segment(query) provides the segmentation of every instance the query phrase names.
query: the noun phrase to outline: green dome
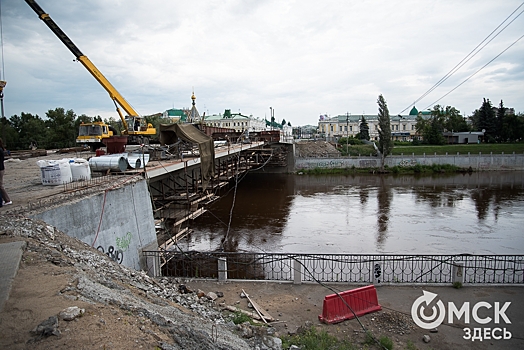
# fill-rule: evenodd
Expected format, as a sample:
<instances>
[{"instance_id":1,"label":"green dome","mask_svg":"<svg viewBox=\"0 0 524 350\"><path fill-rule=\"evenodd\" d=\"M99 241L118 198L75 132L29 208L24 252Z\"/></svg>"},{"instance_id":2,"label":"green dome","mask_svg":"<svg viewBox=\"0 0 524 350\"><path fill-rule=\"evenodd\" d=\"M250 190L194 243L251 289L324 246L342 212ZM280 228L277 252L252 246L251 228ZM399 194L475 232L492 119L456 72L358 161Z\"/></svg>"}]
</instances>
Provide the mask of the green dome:
<instances>
[{"instance_id":1,"label":"green dome","mask_svg":"<svg viewBox=\"0 0 524 350\"><path fill-rule=\"evenodd\" d=\"M418 111L415 106L411 109L411 110L409 114L410 115L418 115Z\"/></svg>"}]
</instances>

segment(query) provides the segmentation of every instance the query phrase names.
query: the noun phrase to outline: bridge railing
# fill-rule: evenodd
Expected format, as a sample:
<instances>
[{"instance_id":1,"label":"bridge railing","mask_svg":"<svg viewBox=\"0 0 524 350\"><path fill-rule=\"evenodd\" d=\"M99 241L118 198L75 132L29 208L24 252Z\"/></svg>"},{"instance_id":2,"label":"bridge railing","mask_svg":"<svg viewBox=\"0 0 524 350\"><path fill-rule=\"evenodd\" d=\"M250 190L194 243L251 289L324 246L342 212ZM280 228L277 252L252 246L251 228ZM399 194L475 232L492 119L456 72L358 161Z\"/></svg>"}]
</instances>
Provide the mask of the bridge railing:
<instances>
[{"instance_id":1,"label":"bridge railing","mask_svg":"<svg viewBox=\"0 0 524 350\"><path fill-rule=\"evenodd\" d=\"M524 284L524 255L422 255L322 254L258 253L184 252L160 251L144 251L143 255L147 271L151 276L165 276L195 278L206 278L222 280L247 280L290 281L295 283L314 282L364 283L385 284L450 284L458 282L462 284Z\"/></svg>"}]
</instances>

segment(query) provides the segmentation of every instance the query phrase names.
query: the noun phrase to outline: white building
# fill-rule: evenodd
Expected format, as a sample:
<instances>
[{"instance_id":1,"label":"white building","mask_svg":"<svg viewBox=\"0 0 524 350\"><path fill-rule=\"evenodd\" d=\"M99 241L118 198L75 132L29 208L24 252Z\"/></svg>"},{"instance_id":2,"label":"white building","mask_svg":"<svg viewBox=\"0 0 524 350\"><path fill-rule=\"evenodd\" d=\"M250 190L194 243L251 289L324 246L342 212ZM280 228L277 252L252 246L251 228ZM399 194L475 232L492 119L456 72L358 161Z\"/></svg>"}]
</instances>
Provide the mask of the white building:
<instances>
[{"instance_id":1,"label":"white building","mask_svg":"<svg viewBox=\"0 0 524 350\"><path fill-rule=\"evenodd\" d=\"M262 131L266 130L266 123L264 119L255 118L251 115L247 116L240 113L231 113L231 110L227 109L223 114L205 116L204 119L205 124L209 126L233 129L238 132L249 131Z\"/></svg>"},{"instance_id":2,"label":"white building","mask_svg":"<svg viewBox=\"0 0 524 350\"><path fill-rule=\"evenodd\" d=\"M341 137L355 137L360 131L360 123L364 117L369 127L369 132L370 140L375 141L379 139L378 126L378 115L353 115L349 114L330 117L323 115L319 116L318 129L319 134L329 140L337 139ZM396 141L410 141L419 136L416 132L416 119L418 115L427 116L427 112L419 112L414 106L408 115L399 115L390 117L392 139Z\"/></svg>"}]
</instances>

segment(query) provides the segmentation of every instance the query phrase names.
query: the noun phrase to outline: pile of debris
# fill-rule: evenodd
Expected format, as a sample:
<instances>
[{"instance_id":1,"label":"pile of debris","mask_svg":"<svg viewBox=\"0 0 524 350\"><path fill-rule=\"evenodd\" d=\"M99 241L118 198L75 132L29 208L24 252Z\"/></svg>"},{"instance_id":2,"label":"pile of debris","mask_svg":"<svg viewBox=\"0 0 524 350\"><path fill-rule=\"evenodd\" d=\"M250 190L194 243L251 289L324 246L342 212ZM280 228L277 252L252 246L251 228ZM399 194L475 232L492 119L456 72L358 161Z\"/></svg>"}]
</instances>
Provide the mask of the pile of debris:
<instances>
[{"instance_id":1,"label":"pile of debris","mask_svg":"<svg viewBox=\"0 0 524 350\"><path fill-rule=\"evenodd\" d=\"M296 143L295 148L295 156L301 158L338 157L340 156L340 153L332 143L325 141L305 140L301 140Z\"/></svg>"},{"instance_id":2,"label":"pile of debris","mask_svg":"<svg viewBox=\"0 0 524 350\"><path fill-rule=\"evenodd\" d=\"M68 275L69 281L56 297L63 303L66 298L72 305L59 314L48 315L37 324L26 330L4 329L0 347L17 348L10 340L17 338L9 332L18 331L33 337L22 341L30 342L35 349L51 346L55 348L75 348L81 332L91 332L97 335L112 338L117 330L109 327L103 328L108 316L97 320L96 329L91 329L90 325L82 326L71 341L64 335L71 327L72 322L87 322L88 316L83 316L84 312L93 316L94 310L86 311L74 304L80 302L86 305L96 305L97 312L106 315L123 315L137 321L136 335L129 334L129 338L146 339L151 341L144 344L150 348L155 347L162 349L281 349L282 345L281 341L269 327L253 327L248 324L236 325L220 311L226 305L220 305L221 292L192 291L183 281L170 278L155 279L142 272L130 269L118 264L102 253L86 244L68 236L42 221L32 220L22 216L0 215L0 234L3 240L25 240L27 244L22 261L40 262L48 272L50 266L61 269L60 275ZM79 311L72 317L63 315L73 311ZM52 341L56 338L56 342L42 344L41 341ZM89 334L83 338L92 339ZM5 314L0 321L6 318Z\"/></svg>"}]
</instances>

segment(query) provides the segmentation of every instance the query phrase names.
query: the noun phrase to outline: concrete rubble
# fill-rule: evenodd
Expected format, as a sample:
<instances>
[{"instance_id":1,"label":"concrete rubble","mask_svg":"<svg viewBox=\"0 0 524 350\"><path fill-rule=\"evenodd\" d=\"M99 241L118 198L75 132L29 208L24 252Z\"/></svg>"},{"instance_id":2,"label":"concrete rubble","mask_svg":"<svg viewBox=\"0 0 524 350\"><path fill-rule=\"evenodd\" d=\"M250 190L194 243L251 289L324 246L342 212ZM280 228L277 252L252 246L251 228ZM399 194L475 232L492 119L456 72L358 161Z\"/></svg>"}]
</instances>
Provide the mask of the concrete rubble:
<instances>
[{"instance_id":1,"label":"concrete rubble","mask_svg":"<svg viewBox=\"0 0 524 350\"><path fill-rule=\"evenodd\" d=\"M152 278L142 271L132 270L116 263L99 251L70 237L41 221L34 221L22 216L7 216L0 216L0 233L25 239L28 243L26 250L43 254L47 260L58 266L69 266L75 269L74 281L61 290L61 295L71 300L71 306L58 315L51 317L33 330L35 337L60 335L61 320L71 320L82 315L84 311L73 304L77 300L117 307L140 317L148 318L170 335L172 342L155 344L163 349L253 349L266 350L282 348L282 342L270 327L254 327L248 324L236 325L221 313L221 308L218 304L220 292L205 292L200 298L181 281L171 278ZM173 302L192 312L184 312L179 308L171 306Z\"/></svg>"}]
</instances>

